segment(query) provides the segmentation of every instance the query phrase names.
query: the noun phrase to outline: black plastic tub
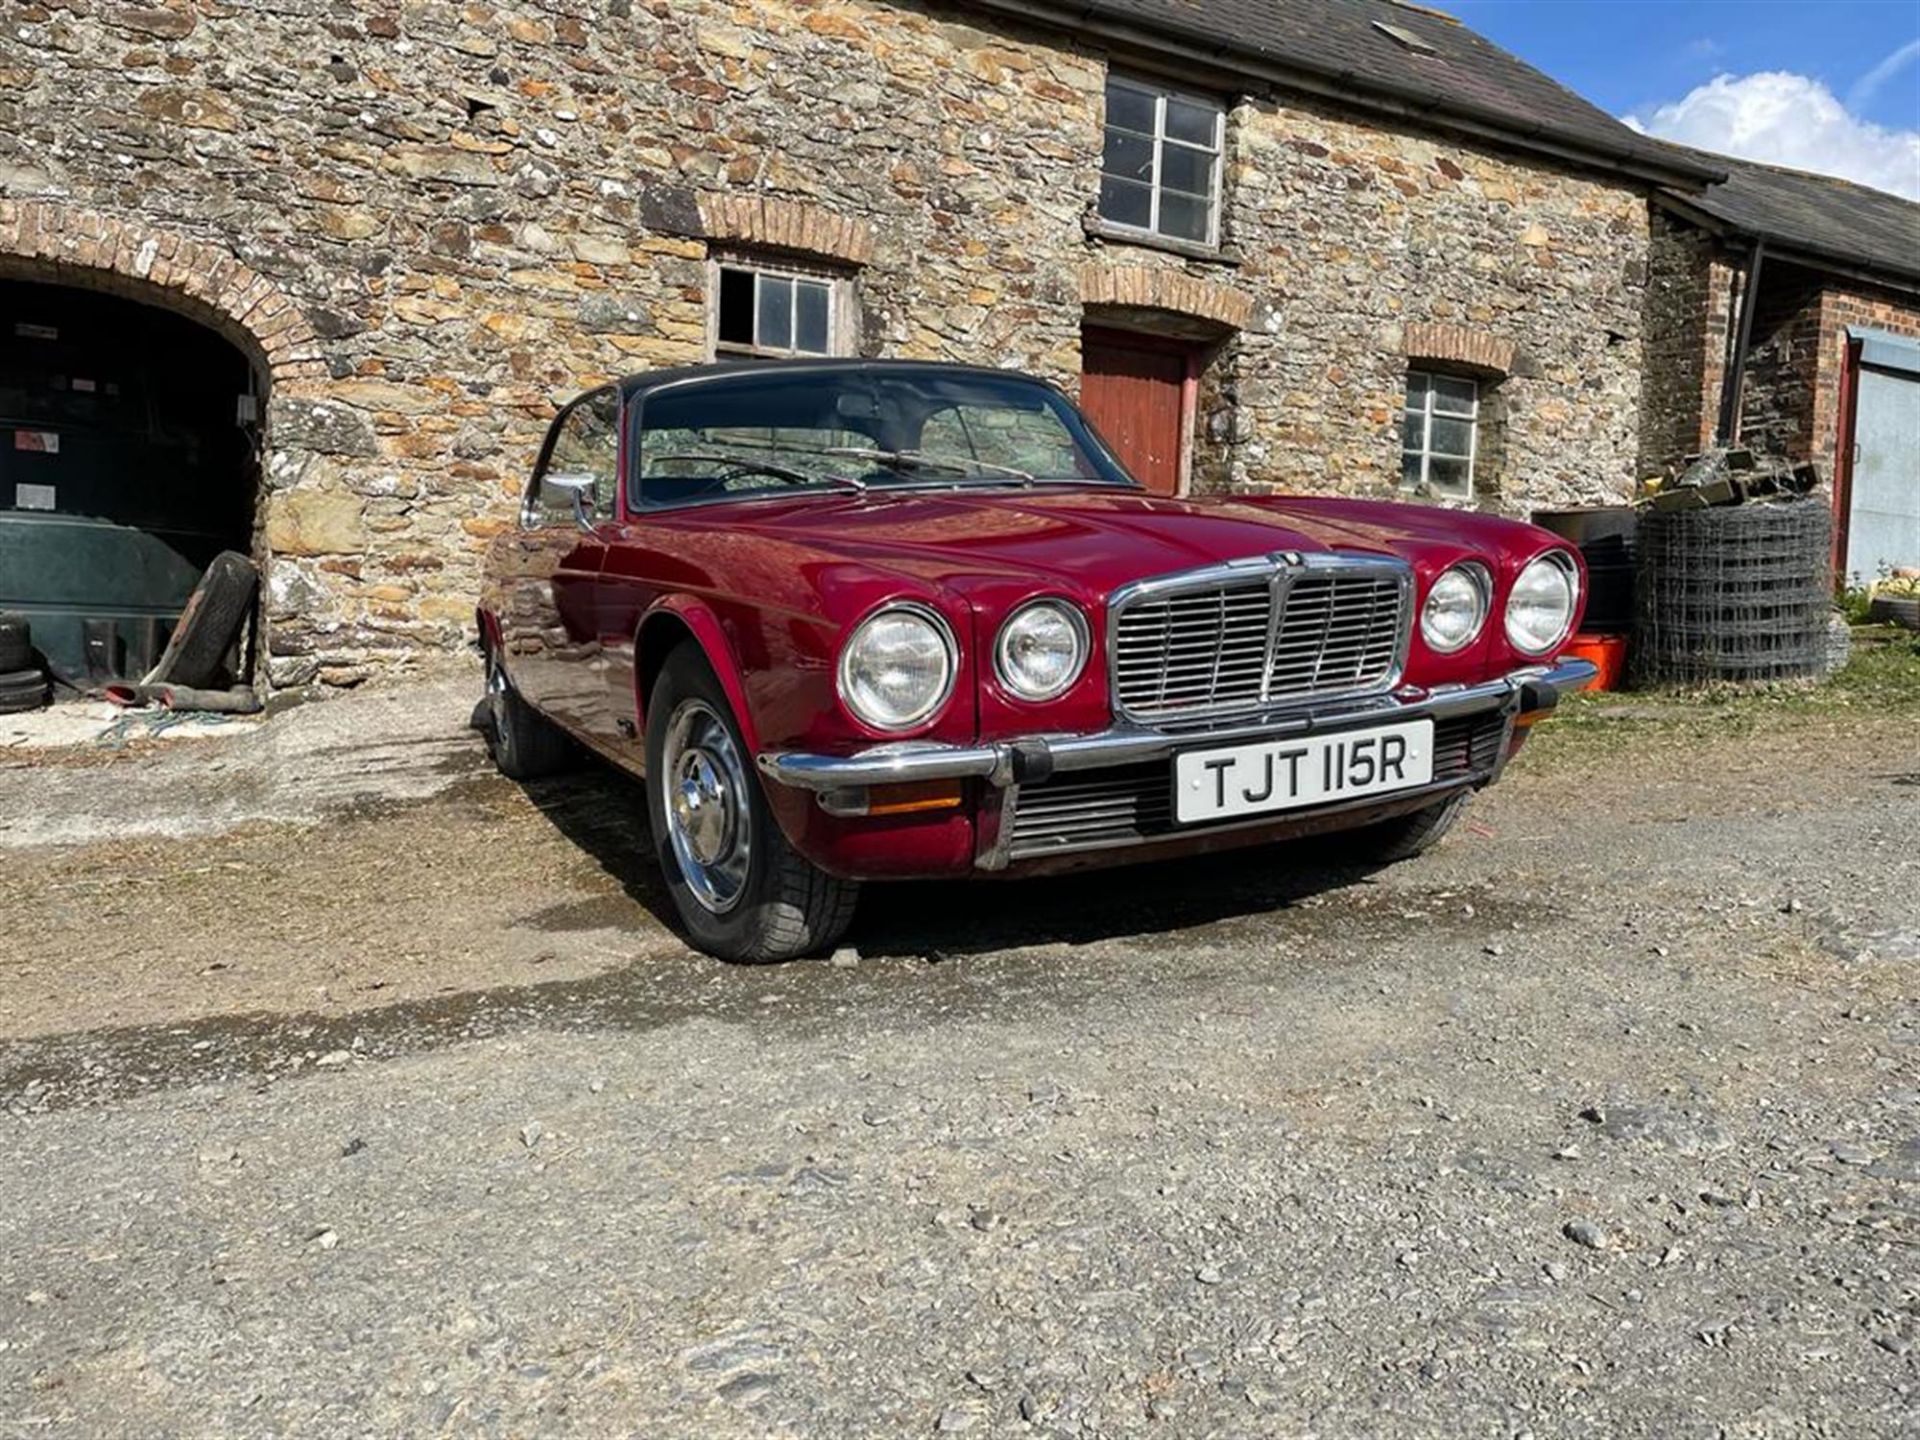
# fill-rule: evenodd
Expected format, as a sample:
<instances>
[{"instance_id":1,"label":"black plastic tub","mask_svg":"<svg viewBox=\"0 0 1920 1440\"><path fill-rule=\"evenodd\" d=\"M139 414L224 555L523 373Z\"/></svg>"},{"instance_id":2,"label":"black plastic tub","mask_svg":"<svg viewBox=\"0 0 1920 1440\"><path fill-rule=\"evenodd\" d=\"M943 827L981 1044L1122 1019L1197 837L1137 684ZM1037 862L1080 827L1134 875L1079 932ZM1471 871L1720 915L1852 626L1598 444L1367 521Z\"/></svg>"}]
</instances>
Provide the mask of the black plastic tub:
<instances>
[{"instance_id":1,"label":"black plastic tub","mask_svg":"<svg viewBox=\"0 0 1920 1440\"><path fill-rule=\"evenodd\" d=\"M1608 506L1534 512L1532 522L1570 541L1581 551L1589 571L1589 590L1583 632L1599 634L1628 634L1633 628L1636 611L1636 591L1638 512L1631 506Z\"/></svg>"}]
</instances>

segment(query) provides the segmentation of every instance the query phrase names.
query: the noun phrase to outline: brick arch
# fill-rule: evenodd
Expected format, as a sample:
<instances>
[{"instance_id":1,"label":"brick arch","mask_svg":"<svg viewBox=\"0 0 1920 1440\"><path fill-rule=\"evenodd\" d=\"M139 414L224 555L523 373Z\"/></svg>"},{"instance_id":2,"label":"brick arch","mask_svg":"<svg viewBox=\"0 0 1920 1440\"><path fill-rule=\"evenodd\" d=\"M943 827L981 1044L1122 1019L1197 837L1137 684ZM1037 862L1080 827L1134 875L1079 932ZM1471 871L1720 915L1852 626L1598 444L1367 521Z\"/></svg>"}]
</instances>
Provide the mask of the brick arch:
<instances>
[{"instance_id":1,"label":"brick arch","mask_svg":"<svg viewBox=\"0 0 1920 1440\"><path fill-rule=\"evenodd\" d=\"M323 376L317 337L294 302L273 281L255 271L222 246L173 231L58 202L0 200L0 274L105 291L170 308L221 333L249 354L273 384Z\"/></svg>"},{"instance_id":2,"label":"brick arch","mask_svg":"<svg viewBox=\"0 0 1920 1440\"><path fill-rule=\"evenodd\" d=\"M872 262L875 238L871 226L861 219L838 215L818 205L757 195L708 192L697 197L697 207L705 238L816 256L858 267Z\"/></svg>"},{"instance_id":3,"label":"brick arch","mask_svg":"<svg viewBox=\"0 0 1920 1440\"><path fill-rule=\"evenodd\" d=\"M1472 370L1505 377L1514 371L1518 350L1514 343L1489 332L1451 324L1412 322L1404 327L1404 351L1409 359L1448 363Z\"/></svg>"},{"instance_id":4,"label":"brick arch","mask_svg":"<svg viewBox=\"0 0 1920 1440\"><path fill-rule=\"evenodd\" d=\"M1253 322L1256 306L1252 295L1230 286L1199 279L1178 270L1140 266L1114 266L1090 263L1080 270L1081 299L1084 306L1120 309L1156 310L1192 317L1235 331L1247 329Z\"/></svg>"}]
</instances>

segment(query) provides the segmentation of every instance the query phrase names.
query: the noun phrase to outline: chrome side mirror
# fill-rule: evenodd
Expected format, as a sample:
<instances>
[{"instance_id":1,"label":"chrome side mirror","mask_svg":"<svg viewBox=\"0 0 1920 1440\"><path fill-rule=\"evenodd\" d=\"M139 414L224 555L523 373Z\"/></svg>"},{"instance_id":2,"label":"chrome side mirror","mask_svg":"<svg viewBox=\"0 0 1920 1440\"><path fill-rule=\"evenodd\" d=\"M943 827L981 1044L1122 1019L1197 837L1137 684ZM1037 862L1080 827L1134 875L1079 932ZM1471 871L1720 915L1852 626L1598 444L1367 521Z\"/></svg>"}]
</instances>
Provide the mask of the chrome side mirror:
<instances>
[{"instance_id":1,"label":"chrome side mirror","mask_svg":"<svg viewBox=\"0 0 1920 1440\"><path fill-rule=\"evenodd\" d=\"M592 513L596 499L597 481L593 474L585 472L551 472L542 476L540 484L540 501L543 511L549 514L559 511L570 511L582 530L592 530Z\"/></svg>"}]
</instances>

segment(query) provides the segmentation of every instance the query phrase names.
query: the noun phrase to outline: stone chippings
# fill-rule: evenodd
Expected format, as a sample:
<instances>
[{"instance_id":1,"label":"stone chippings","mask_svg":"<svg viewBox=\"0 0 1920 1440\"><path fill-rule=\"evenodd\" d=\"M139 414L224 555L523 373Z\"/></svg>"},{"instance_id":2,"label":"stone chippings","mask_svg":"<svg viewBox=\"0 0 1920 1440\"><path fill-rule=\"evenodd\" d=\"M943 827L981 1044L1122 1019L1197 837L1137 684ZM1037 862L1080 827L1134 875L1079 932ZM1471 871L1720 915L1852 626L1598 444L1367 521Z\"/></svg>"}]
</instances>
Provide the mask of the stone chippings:
<instances>
[{"instance_id":1,"label":"stone chippings","mask_svg":"<svg viewBox=\"0 0 1920 1440\"><path fill-rule=\"evenodd\" d=\"M64 262L54 277L164 298L244 339L272 377L262 539L274 595L269 676L276 685L352 680L467 634L483 546L503 528L556 401L611 374L705 359L710 244L794 245L857 275L862 353L1012 363L1073 384L1084 308L1135 295L1188 307L1225 338L1203 385L1195 488L1387 491L1396 480L1408 326L1451 327L1512 366L1498 388L1502 435L1481 499L1507 511L1621 495L1634 472L1648 222L1642 194L1434 135L1388 128L1311 105L1241 104L1231 118L1222 258L1206 260L1111 243L1082 223L1097 191L1105 59L1070 43L954 8L914 4L621 0L520 5L160 3L141 8L71 0L13 7L0 56L0 252ZM119 226L54 252L25 233L28 213L77 232ZM1105 266L1149 276L1103 280Z\"/></svg>"}]
</instances>

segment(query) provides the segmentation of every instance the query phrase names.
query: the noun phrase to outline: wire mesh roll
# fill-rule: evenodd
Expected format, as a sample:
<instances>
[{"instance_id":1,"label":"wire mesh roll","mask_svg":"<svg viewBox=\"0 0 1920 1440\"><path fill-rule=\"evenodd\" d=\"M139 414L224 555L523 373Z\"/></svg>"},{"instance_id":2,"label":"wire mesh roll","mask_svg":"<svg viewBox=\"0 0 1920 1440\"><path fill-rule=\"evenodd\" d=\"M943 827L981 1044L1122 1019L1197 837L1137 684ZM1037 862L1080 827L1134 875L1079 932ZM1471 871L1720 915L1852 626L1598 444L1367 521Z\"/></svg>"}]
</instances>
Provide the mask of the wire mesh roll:
<instances>
[{"instance_id":1,"label":"wire mesh roll","mask_svg":"<svg viewBox=\"0 0 1920 1440\"><path fill-rule=\"evenodd\" d=\"M1634 646L1634 678L1641 683L1757 682L1812 677L1823 672L1831 604L1831 513L1824 500L1810 499L1647 513L1638 531L1638 597Z\"/></svg>"}]
</instances>

